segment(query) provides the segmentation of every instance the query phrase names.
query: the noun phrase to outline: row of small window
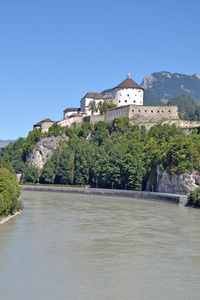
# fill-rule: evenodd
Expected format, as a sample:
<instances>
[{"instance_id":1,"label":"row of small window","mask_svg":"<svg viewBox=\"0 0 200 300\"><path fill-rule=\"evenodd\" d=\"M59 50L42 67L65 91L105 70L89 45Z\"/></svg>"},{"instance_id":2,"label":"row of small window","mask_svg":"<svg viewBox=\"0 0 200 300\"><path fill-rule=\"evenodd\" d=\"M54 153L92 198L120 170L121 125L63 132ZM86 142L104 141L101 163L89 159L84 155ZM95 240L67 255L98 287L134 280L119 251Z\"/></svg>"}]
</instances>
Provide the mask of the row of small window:
<instances>
[{"instance_id":1,"label":"row of small window","mask_svg":"<svg viewBox=\"0 0 200 300\"><path fill-rule=\"evenodd\" d=\"M115 115L123 113L127 113L126 112L128 113L128 110L123 110L125 111L113 112L115 113L110 113L109 116Z\"/></svg>"},{"instance_id":2,"label":"row of small window","mask_svg":"<svg viewBox=\"0 0 200 300\"><path fill-rule=\"evenodd\" d=\"M127 94L127 98L128 97L131 95ZM121 93L120 96L122 96ZM137 96L137 94L134 95Z\"/></svg>"},{"instance_id":3,"label":"row of small window","mask_svg":"<svg viewBox=\"0 0 200 300\"><path fill-rule=\"evenodd\" d=\"M155 111L151 110L151 114L152 113ZM160 113L161 112L160 111L156 111L158 112L156 113ZM141 110L136 111L139 112L141 112ZM170 109L168 112L171 113ZM164 113L164 111L161 111L162 113ZM134 110L131 111L134 112ZM144 111L147 112L147 110Z\"/></svg>"},{"instance_id":4,"label":"row of small window","mask_svg":"<svg viewBox=\"0 0 200 300\"><path fill-rule=\"evenodd\" d=\"M136 100L133 100L133 103L136 103ZM127 100L123 101L126 103L127 103ZM121 100L119 100L119 103L121 103ZM140 104L142 104L142 101L140 101Z\"/></svg>"}]
</instances>

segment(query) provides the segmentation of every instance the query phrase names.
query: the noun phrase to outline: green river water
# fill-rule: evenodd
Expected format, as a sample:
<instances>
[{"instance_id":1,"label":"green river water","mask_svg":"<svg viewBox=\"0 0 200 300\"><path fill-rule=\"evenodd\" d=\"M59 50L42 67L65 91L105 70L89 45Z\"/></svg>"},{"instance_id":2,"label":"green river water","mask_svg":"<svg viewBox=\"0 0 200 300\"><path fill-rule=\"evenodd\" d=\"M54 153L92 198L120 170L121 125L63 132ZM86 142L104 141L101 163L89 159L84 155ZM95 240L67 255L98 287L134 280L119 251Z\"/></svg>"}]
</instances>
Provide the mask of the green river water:
<instances>
[{"instance_id":1,"label":"green river water","mask_svg":"<svg viewBox=\"0 0 200 300\"><path fill-rule=\"evenodd\" d=\"M200 299L200 210L168 204L121 198L32 192L23 192L22 196L25 206L24 212L0 226L0 299L4 300L53 299L85 299L89 300L102 299L135 299L139 300L148 299Z\"/></svg>"}]
</instances>

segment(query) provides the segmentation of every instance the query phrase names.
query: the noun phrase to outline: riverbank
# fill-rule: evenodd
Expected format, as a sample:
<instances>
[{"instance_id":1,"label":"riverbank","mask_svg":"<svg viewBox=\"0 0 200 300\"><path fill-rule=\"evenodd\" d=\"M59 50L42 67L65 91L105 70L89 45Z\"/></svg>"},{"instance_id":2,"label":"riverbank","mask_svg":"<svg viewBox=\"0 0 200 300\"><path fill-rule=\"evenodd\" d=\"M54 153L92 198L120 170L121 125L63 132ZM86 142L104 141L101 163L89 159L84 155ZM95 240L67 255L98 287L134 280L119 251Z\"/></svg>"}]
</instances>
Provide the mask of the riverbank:
<instances>
[{"instance_id":1,"label":"riverbank","mask_svg":"<svg viewBox=\"0 0 200 300\"><path fill-rule=\"evenodd\" d=\"M0 218L0 225L4 223L14 217L21 213L23 211L18 211L14 213L2 218Z\"/></svg>"},{"instance_id":2,"label":"riverbank","mask_svg":"<svg viewBox=\"0 0 200 300\"><path fill-rule=\"evenodd\" d=\"M29 185L21 185L23 191L45 192L56 193L65 193L74 194L93 195L106 196L119 197L129 197L127 198L146 200L161 202L166 202L178 205L180 204L185 205L187 201L187 196L185 195L169 194L165 193L149 192L142 191L124 190L109 189L91 188L66 187L51 186Z\"/></svg>"}]
</instances>

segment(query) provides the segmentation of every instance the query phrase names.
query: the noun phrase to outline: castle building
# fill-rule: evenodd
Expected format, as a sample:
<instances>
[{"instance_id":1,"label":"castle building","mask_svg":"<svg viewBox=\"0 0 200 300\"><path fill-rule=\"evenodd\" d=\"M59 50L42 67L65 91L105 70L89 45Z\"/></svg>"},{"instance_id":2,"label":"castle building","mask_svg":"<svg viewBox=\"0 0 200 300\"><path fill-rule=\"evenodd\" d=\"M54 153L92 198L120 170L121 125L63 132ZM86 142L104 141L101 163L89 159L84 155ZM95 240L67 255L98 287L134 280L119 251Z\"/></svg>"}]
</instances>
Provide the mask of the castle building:
<instances>
[{"instance_id":1,"label":"castle building","mask_svg":"<svg viewBox=\"0 0 200 300\"><path fill-rule=\"evenodd\" d=\"M90 108L90 104L92 101L97 108L99 102L102 101L103 103L104 99L104 98L102 94L100 93L89 92L81 99L80 104L81 108L80 109L81 111L85 111L87 115L92 115L90 114L97 115L100 113L97 111L92 111L91 106Z\"/></svg>"},{"instance_id":2,"label":"castle building","mask_svg":"<svg viewBox=\"0 0 200 300\"><path fill-rule=\"evenodd\" d=\"M79 114L80 112L80 108L68 108L64 110L63 115L63 119L67 119L69 117L73 115Z\"/></svg>"},{"instance_id":3,"label":"castle building","mask_svg":"<svg viewBox=\"0 0 200 300\"><path fill-rule=\"evenodd\" d=\"M137 105L143 105L143 88L130 78L130 74L128 74L126 79L117 86L113 88L112 97L105 97L100 93L89 92L81 99L80 104L80 109L81 111L85 111L87 115L98 115L100 111L93 109L92 111L92 105L97 108L100 101L103 102L111 103L115 104L119 107L120 106L128 105L132 104Z\"/></svg>"},{"instance_id":4,"label":"castle building","mask_svg":"<svg viewBox=\"0 0 200 300\"><path fill-rule=\"evenodd\" d=\"M44 132L48 132L49 128L55 123L57 122L50 120L52 119L46 118L48 119L43 119L43 120L34 125L33 124L33 129L37 129L36 128L40 130L44 133Z\"/></svg>"},{"instance_id":5,"label":"castle building","mask_svg":"<svg viewBox=\"0 0 200 300\"><path fill-rule=\"evenodd\" d=\"M134 104L135 105L143 105L143 90L145 90L134 81L130 78L130 74L128 74L126 79L121 83L113 89L114 93L115 100L116 104L118 107L121 106Z\"/></svg>"},{"instance_id":6,"label":"castle building","mask_svg":"<svg viewBox=\"0 0 200 300\"><path fill-rule=\"evenodd\" d=\"M82 122L89 122L94 124L100 121L110 122L116 118L121 118L128 117L131 124L140 126L144 125L148 130L158 122L173 124L182 128L194 128L200 126L200 122L183 121L179 119L178 112L178 108L175 106L143 106L143 95L144 89L131 79L129 73L127 78L122 82L111 90L103 95L100 93L89 92L80 100L80 108L68 108L64 110L64 116L63 120L55 122L50 119L45 119L32 126L34 129L37 128L41 130L41 132L47 132L50 127L55 123L61 126L66 126L71 127L75 123L79 126L81 126ZM109 110L103 115L100 115L97 108L99 101L117 105L117 107Z\"/></svg>"}]
</instances>

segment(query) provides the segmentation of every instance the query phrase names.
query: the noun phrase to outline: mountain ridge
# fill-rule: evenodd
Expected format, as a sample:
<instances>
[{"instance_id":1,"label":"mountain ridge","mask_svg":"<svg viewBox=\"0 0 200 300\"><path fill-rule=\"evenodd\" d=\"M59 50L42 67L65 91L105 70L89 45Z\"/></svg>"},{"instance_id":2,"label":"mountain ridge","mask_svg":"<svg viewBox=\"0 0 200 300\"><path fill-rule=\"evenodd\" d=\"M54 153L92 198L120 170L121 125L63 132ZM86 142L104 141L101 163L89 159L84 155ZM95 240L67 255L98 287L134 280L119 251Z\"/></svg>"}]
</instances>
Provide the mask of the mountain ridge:
<instances>
[{"instance_id":1,"label":"mountain ridge","mask_svg":"<svg viewBox=\"0 0 200 300\"><path fill-rule=\"evenodd\" d=\"M166 100L170 100L183 94L185 94L191 97L198 102L200 102L200 75L196 74L192 75L188 75L177 73L171 73L167 71L162 71L160 72L155 72L143 78L141 85L145 90L151 92L154 96L160 100L164 99Z\"/></svg>"}]
</instances>

